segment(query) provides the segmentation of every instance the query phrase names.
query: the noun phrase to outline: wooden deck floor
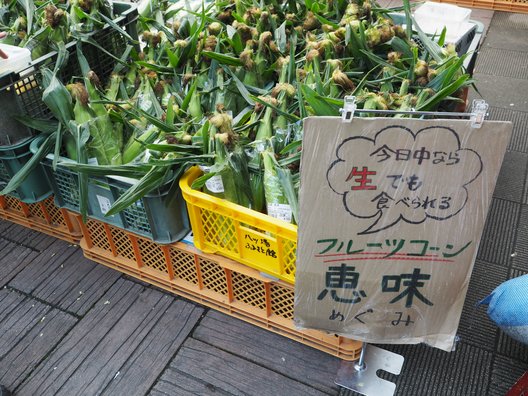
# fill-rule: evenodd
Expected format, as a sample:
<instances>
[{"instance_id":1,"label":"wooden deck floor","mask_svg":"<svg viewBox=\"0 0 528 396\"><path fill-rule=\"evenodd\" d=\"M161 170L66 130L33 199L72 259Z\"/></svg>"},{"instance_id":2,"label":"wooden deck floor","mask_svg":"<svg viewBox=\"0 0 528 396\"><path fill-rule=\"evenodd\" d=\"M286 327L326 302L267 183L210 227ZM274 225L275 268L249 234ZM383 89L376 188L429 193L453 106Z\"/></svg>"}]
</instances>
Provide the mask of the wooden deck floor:
<instances>
[{"instance_id":1,"label":"wooden deck floor","mask_svg":"<svg viewBox=\"0 0 528 396\"><path fill-rule=\"evenodd\" d=\"M340 361L324 353L167 293L85 259L80 248L7 222L0 222L0 382L20 395L71 394L145 395L215 394L302 395L337 394L338 388L332 383Z\"/></svg>"}]
</instances>

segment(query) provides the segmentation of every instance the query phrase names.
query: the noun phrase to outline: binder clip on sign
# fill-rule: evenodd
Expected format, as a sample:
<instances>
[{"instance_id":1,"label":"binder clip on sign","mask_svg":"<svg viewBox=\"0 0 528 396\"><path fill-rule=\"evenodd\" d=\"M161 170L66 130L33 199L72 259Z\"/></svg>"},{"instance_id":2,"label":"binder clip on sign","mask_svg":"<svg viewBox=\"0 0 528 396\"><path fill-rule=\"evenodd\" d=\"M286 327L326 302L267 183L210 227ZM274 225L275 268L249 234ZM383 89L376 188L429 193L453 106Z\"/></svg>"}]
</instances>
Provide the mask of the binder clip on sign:
<instances>
[{"instance_id":1,"label":"binder clip on sign","mask_svg":"<svg viewBox=\"0 0 528 396\"><path fill-rule=\"evenodd\" d=\"M481 128L482 124L484 120L487 115L487 113L489 106L484 100L480 99L474 99L472 103L471 115L470 116L471 126L478 129Z\"/></svg>"},{"instance_id":2,"label":"binder clip on sign","mask_svg":"<svg viewBox=\"0 0 528 396\"><path fill-rule=\"evenodd\" d=\"M354 96L345 96L344 99L344 105L342 109L340 109L342 120L343 122L347 123L351 123L355 112L357 107L356 102L356 97Z\"/></svg>"}]
</instances>

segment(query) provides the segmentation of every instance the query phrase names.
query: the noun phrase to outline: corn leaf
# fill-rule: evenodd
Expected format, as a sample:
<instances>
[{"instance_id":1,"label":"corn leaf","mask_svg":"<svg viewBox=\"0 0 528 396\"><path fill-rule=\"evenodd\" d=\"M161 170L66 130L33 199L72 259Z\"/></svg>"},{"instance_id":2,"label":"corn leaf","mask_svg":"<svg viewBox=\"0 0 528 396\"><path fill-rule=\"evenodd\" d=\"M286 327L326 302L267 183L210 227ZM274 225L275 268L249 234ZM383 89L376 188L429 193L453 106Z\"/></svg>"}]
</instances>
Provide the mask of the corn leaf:
<instances>
[{"instance_id":1,"label":"corn leaf","mask_svg":"<svg viewBox=\"0 0 528 396\"><path fill-rule=\"evenodd\" d=\"M285 196L290 206L295 223L299 223L299 206L297 194L296 194L292 177L290 170L286 168L282 168L279 164L275 164L278 177L283 190Z\"/></svg>"},{"instance_id":2,"label":"corn leaf","mask_svg":"<svg viewBox=\"0 0 528 396\"><path fill-rule=\"evenodd\" d=\"M312 109L314 115L319 116L335 116L339 114L339 108L333 105L318 97L317 93L305 84L301 84L301 88L304 98L308 104Z\"/></svg>"},{"instance_id":3,"label":"corn leaf","mask_svg":"<svg viewBox=\"0 0 528 396\"><path fill-rule=\"evenodd\" d=\"M242 110L237 116L233 118L233 122L232 123L235 128L243 126L251 117L252 112L254 111L254 107L252 106L248 106Z\"/></svg>"},{"instance_id":4,"label":"corn leaf","mask_svg":"<svg viewBox=\"0 0 528 396\"><path fill-rule=\"evenodd\" d=\"M297 97L297 102L299 106L299 109L300 119L303 119L307 117L307 113L304 102L303 98L303 94L301 91L301 89L297 89L296 95Z\"/></svg>"},{"instance_id":5,"label":"corn leaf","mask_svg":"<svg viewBox=\"0 0 528 396\"><path fill-rule=\"evenodd\" d=\"M184 154L191 153L195 153L203 148L196 145L174 144L161 144L147 144L144 146L148 149L161 152L168 152L166 153L172 152Z\"/></svg>"},{"instance_id":6,"label":"corn leaf","mask_svg":"<svg viewBox=\"0 0 528 396\"><path fill-rule=\"evenodd\" d=\"M117 166L107 165L109 166L104 166L70 162L61 162L60 165L78 172L96 176L103 176L112 175L133 178L137 179L142 177L152 169L152 166L147 164L128 164Z\"/></svg>"},{"instance_id":7,"label":"corn leaf","mask_svg":"<svg viewBox=\"0 0 528 396\"><path fill-rule=\"evenodd\" d=\"M446 29L445 25L438 39L438 44L441 48L445 43L446 35L447 31L447 27Z\"/></svg>"},{"instance_id":8,"label":"corn leaf","mask_svg":"<svg viewBox=\"0 0 528 396\"><path fill-rule=\"evenodd\" d=\"M59 123L55 120L35 119L28 116L13 116L17 121L28 127L37 131L42 132L47 134L52 133L56 131Z\"/></svg>"},{"instance_id":9,"label":"corn leaf","mask_svg":"<svg viewBox=\"0 0 528 396\"><path fill-rule=\"evenodd\" d=\"M357 61L361 60L365 58L364 54L360 51L361 49L366 50L367 48L362 44L360 39L358 35L351 26L349 23L346 27L345 40L346 46L351 50L352 55Z\"/></svg>"},{"instance_id":10,"label":"corn leaf","mask_svg":"<svg viewBox=\"0 0 528 396\"><path fill-rule=\"evenodd\" d=\"M50 153L55 141L55 133L51 133L46 139L35 154L31 156L30 160L13 176L7 184L1 192L0 190L0 195L3 195L11 193L17 189L25 180L30 173L39 165L41 160L49 153Z\"/></svg>"},{"instance_id":11,"label":"corn leaf","mask_svg":"<svg viewBox=\"0 0 528 396\"><path fill-rule=\"evenodd\" d=\"M85 34L78 34L78 35L77 39L81 42L89 44L95 47L100 51L104 53L112 58L117 62L122 63L126 65L126 63L117 56L111 52L107 50L96 41L92 37Z\"/></svg>"},{"instance_id":12,"label":"corn leaf","mask_svg":"<svg viewBox=\"0 0 528 396\"><path fill-rule=\"evenodd\" d=\"M173 51L167 46L166 45L165 49L169 62L169 63L172 68L176 68L177 67L179 63L181 58L177 55L175 51Z\"/></svg>"},{"instance_id":13,"label":"corn leaf","mask_svg":"<svg viewBox=\"0 0 528 396\"><path fill-rule=\"evenodd\" d=\"M454 61L454 57L450 59L451 65L447 67L443 70L433 79L429 82L428 87L429 87L436 91L440 90L451 83L454 76L457 72L459 72L467 55L467 54L459 58Z\"/></svg>"},{"instance_id":14,"label":"corn leaf","mask_svg":"<svg viewBox=\"0 0 528 396\"><path fill-rule=\"evenodd\" d=\"M371 52L366 50L361 49L360 52L364 54L372 63L378 66L382 66L387 67L391 69L399 70L396 66L385 61L385 60Z\"/></svg>"},{"instance_id":15,"label":"corn leaf","mask_svg":"<svg viewBox=\"0 0 528 396\"><path fill-rule=\"evenodd\" d=\"M60 81L49 69L45 68L40 71L42 72L45 89L42 96L42 100L50 109L55 117L65 125L68 125L70 120L73 118L73 108L71 96L64 85Z\"/></svg>"},{"instance_id":16,"label":"corn leaf","mask_svg":"<svg viewBox=\"0 0 528 396\"><path fill-rule=\"evenodd\" d=\"M328 19L324 18L322 15L315 13L316 18L322 23L320 24L326 24L331 26L335 29L337 29L339 28L339 24L333 22Z\"/></svg>"},{"instance_id":17,"label":"corn leaf","mask_svg":"<svg viewBox=\"0 0 528 396\"><path fill-rule=\"evenodd\" d=\"M174 108L175 101L175 97L171 95L168 101L167 109L166 114L166 121L169 125L174 123L176 115Z\"/></svg>"},{"instance_id":18,"label":"corn leaf","mask_svg":"<svg viewBox=\"0 0 528 396\"><path fill-rule=\"evenodd\" d=\"M76 144L77 158L77 163L87 163L87 157L86 144L90 136L90 132L87 123L80 125L71 120L68 124L69 129L73 136ZM88 202L88 176L83 173L78 173L79 187L79 201L80 210L83 220L85 222L87 218Z\"/></svg>"},{"instance_id":19,"label":"corn leaf","mask_svg":"<svg viewBox=\"0 0 528 396\"><path fill-rule=\"evenodd\" d=\"M342 108L344 103L344 100L342 99L338 99L330 97L320 95L316 95L316 98L323 100L330 104L337 106L340 108Z\"/></svg>"},{"instance_id":20,"label":"corn leaf","mask_svg":"<svg viewBox=\"0 0 528 396\"><path fill-rule=\"evenodd\" d=\"M211 59L218 61L220 64L232 66L242 66L242 61L238 58L228 55L215 52L211 51L202 51L201 53L205 56Z\"/></svg>"},{"instance_id":21,"label":"corn leaf","mask_svg":"<svg viewBox=\"0 0 528 396\"><path fill-rule=\"evenodd\" d=\"M69 57L69 53L66 48L65 43L62 41L58 41L60 42L56 42L52 43L52 47L57 51L57 59L56 59L54 68L53 73L56 74L59 72L62 67L66 64Z\"/></svg>"},{"instance_id":22,"label":"corn leaf","mask_svg":"<svg viewBox=\"0 0 528 396\"><path fill-rule=\"evenodd\" d=\"M155 159L150 160L149 163L150 164L162 167L169 167L173 165L179 165L189 163L202 163L215 158L214 154L205 154L201 155L198 155L182 157L178 158L164 159L159 160Z\"/></svg>"},{"instance_id":23,"label":"corn leaf","mask_svg":"<svg viewBox=\"0 0 528 396\"><path fill-rule=\"evenodd\" d=\"M233 48L237 54L239 54L244 50L244 46L241 39L239 34L238 34L237 30L230 25L227 25L227 32L229 43Z\"/></svg>"},{"instance_id":24,"label":"corn leaf","mask_svg":"<svg viewBox=\"0 0 528 396\"><path fill-rule=\"evenodd\" d=\"M441 47L437 43L430 39L428 35L424 33L420 27L415 23L414 25L418 35L427 52L435 61L440 63L444 57ZM414 17L413 20L414 23Z\"/></svg>"},{"instance_id":25,"label":"corn leaf","mask_svg":"<svg viewBox=\"0 0 528 396\"><path fill-rule=\"evenodd\" d=\"M121 72L125 67L125 65L126 61L131 54L134 47L131 45L127 45L126 49L120 57L123 62L124 63L116 62L116 63L113 70L112 69L112 74L117 74Z\"/></svg>"},{"instance_id":26,"label":"corn leaf","mask_svg":"<svg viewBox=\"0 0 528 396\"><path fill-rule=\"evenodd\" d=\"M139 41L135 40L132 36L130 36L126 30L125 30L111 19L106 16L103 13L99 13L98 16L100 16L110 27L118 32L130 42L134 44L139 44ZM93 20L96 18L89 17Z\"/></svg>"},{"instance_id":27,"label":"corn leaf","mask_svg":"<svg viewBox=\"0 0 528 396\"><path fill-rule=\"evenodd\" d=\"M302 142L301 140L297 140L292 142L287 145L281 150L279 154L282 155L288 154L287 153L297 149L302 146Z\"/></svg>"},{"instance_id":28,"label":"corn leaf","mask_svg":"<svg viewBox=\"0 0 528 396\"><path fill-rule=\"evenodd\" d=\"M412 31L414 21L412 17L411 8L409 0L403 0L403 8L405 13L406 25L406 33L408 40L412 39L413 29Z\"/></svg>"},{"instance_id":29,"label":"corn leaf","mask_svg":"<svg viewBox=\"0 0 528 396\"><path fill-rule=\"evenodd\" d=\"M35 2L30 0L17 0L17 3L25 9L26 15L27 32L32 32L33 28L33 17L36 13L36 11Z\"/></svg>"},{"instance_id":30,"label":"corn leaf","mask_svg":"<svg viewBox=\"0 0 528 396\"><path fill-rule=\"evenodd\" d=\"M244 124L235 128L232 129L237 133L240 132L251 129L254 127L258 126L260 124L260 120L257 120L256 122Z\"/></svg>"},{"instance_id":31,"label":"corn leaf","mask_svg":"<svg viewBox=\"0 0 528 396\"><path fill-rule=\"evenodd\" d=\"M288 66L288 82L291 83L295 80L296 80L296 74L295 55L295 51L297 44L297 39L298 39L297 35L295 31L293 31L290 37L290 60Z\"/></svg>"},{"instance_id":32,"label":"corn leaf","mask_svg":"<svg viewBox=\"0 0 528 396\"><path fill-rule=\"evenodd\" d=\"M146 24L151 26L157 30L163 32L169 41L173 42L177 39L170 29L168 29L165 25L160 23L154 19L150 18L140 17L140 21L146 23Z\"/></svg>"},{"instance_id":33,"label":"corn leaf","mask_svg":"<svg viewBox=\"0 0 528 396\"><path fill-rule=\"evenodd\" d=\"M279 166L285 167L292 164L299 163L301 158L301 152L299 151L293 155L280 160L277 162L281 165Z\"/></svg>"},{"instance_id":34,"label":"corn leaf","mask_svg":"<svg viewBox=\"0 0 528 396\"><path fill-rule=\"evenodd\" d=\"M455 92L463 86L468 84L469 75L462 75L462 76L438 92L432 97L425 102L416 109L425 111L434 109L437 105L447 97Z\"/></svg>"},{"instance_id":35,"label":"corn leaf","mask_svg":"<svg viewBox=\"0 0 528 396\"><path fill-rule=\"evenodd\" d=\"M238 90L242 96L249 105L254 106L255 104L254 100L251 97L251 95L244 84L228 67L224 66L223 65L223 70L228 74L229 74L235 83L237 87Z\"/></svg>"},{"instance_id":36,"label":"corn leaf","mask_svg":"<svg viewBox=\"0 0 528 396\"><path fill-rule=\"evenodd\" d=\"M395 36L391 41L391 45L394 50L403 54L405 58L412 58L413 56L413 52L412 54L411 48L408 42L404 40L399 37Z\"/></svg>"},{"instance_id":37,"label":"corn leaf","mask_svg":"<svg viewBox=\"0 0 528 396\"><path fill-rule=\"evenodd\" d=\"M255 96L251 96L251 97L254 101L259 103L267 107L269 107L279 114L284 116L290 120L290 121L295 122L300 120L301 119L293 114L286 112L275 106Z\"/></svg>"},{"instance_id":38,"label":"corn leaf","mask_svg":"<svg viewBox=\"0 0 528 396\"><path fill-rule=\"evenodd\" d=\"M144 67L150 69L159 73L173 73L174 71L175 70L171 67L164 66L148 63L150 62L141 61L137 61L136 64L142 67Z\"/></svg>"},{"instance_id":39,"label":"corn leaf","mask_svg":"<svg viewBox=\"0 0 528 396\"><path fill-rule=\"evenodd\" d=\"M193 189L198 190L203 188L208 180L217 175L217 173L215 172L209 172L207 173L206 173L194 180L190 187Z\"/></svg>"},{"instance_id":40,"label":"corn leaf","mask_svg":"<svg viewBox=\"0 0 528 396\"><path fill-rule=\"evenodd\" d=\"M169 171L169 169L161 167L153 167L150 171L141 178L137 184L135 184L116 200L108 212L105 216L111 216L119 212L133 204L153 190L162 186L165 180L165 177Z\"/></svg>"},{"instance_id":41,"label":"corn leaf","mask_svg":"<svg viewBox=\"0 0 528 396\"><path fill-rule=\"evenodd\" d=\"M168 132L178 132L174 125L169 125L165 122L158 118L139 108L133 108L129 110L121 109L126 113L131 115L138 119L144 117L149 122L160 129L161 131Z\"/></svg>"}]
</instances>

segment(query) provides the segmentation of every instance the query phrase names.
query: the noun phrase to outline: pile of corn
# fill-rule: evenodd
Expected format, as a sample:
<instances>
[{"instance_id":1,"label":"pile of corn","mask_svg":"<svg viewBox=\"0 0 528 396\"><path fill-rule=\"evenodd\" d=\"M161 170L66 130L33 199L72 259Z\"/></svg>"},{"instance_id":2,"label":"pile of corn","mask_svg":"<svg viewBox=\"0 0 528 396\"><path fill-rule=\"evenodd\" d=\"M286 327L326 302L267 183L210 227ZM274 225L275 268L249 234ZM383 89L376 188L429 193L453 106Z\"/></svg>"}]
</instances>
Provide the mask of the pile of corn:
<instances>
[{"instance_id":1,"label":"pile of corn","mask_svg":"<svg viewBox=\"0 0 528 396\"><path fill-rule=\"evenodd\" d=\"M192 164L200 164L205 174L194 182L193 187L252 209L292 222L298 219L299 162L302 145L302 119L309 115L338 115L345 95L355 95L359 109L408 110L447 110L455 103L462 89L473 82L463 68L464 57L458 57L452 45L443 47L445 32L433 40L419 32L424 51L413 40L409 7L406 3L407 28L394 24L386 10L380 8L371 0L269 0L258 4L250 0L227 0L199 6L193 10L160 0L149 0L141 5L140 31L143 44L141 52L128 51L106 87L101 87L80 52L84 77L63 84L50 73L46 99L59 120L62 139L50 136L49 141L63 141L70 158L78 162L69 166L83 174L118 175L136 178L140 181L118 200L110 211L110 215L130 205L147 192L180 175Z\"/></svg>"}]
</instances>

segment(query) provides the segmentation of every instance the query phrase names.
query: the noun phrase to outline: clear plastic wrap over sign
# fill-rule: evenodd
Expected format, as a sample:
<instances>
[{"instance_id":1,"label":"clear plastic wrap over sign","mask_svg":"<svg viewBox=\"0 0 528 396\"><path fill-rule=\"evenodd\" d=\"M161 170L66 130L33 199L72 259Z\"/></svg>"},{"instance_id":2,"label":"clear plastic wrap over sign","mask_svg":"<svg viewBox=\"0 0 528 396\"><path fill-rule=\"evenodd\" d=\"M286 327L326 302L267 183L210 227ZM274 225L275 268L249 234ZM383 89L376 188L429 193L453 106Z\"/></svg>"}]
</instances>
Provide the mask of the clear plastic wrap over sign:
<instances>
[{"instance_id":1,"label":"clear plastic wrap over sign","mask_svg":"<svg viewBox=\"0 0 528 396\"><path fill-rule=\"evenodd\" d=\"M512 129L511 123L486 121L480 129L474 129L467 120L429 120L382 118L356 118L349 124L336 117L318 117L305 119L301 171L300 208L294 309L295 323L299 328L320 329L367 342L401 344L422 342L447 351L452 349L471 273L497 178Z\"/></svg>"}]
</instances>

